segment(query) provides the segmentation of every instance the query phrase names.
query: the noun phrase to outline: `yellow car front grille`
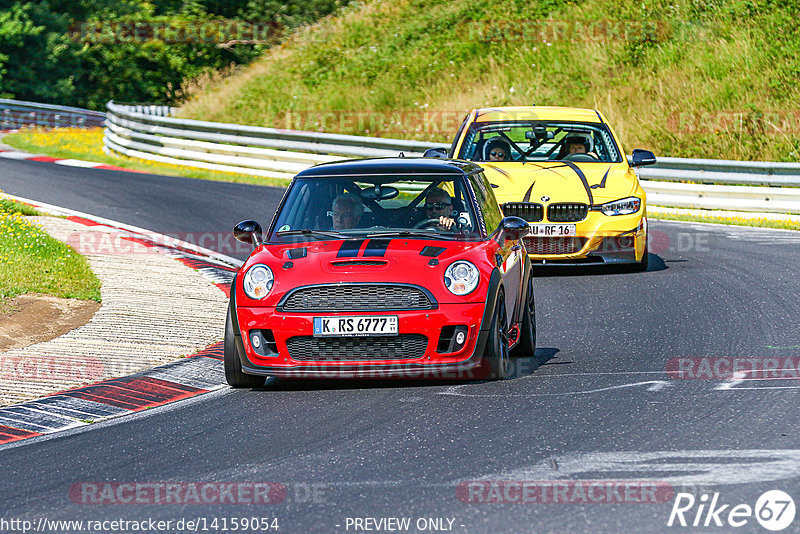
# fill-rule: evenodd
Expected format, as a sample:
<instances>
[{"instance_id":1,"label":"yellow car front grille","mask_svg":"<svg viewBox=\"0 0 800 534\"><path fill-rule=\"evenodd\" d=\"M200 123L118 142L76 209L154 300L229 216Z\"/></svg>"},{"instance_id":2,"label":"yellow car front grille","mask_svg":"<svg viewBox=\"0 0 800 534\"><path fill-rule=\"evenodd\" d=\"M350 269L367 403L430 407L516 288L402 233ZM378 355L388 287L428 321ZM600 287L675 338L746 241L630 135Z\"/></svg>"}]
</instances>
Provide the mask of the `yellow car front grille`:
<instances>
[{"instance_id":1,"label":"yellow car front grille","mask_svg":"<svg viewBox=\"0 0 800 534\"><path fill-rule=\"evenodd\" d=\"M553 222L576 222L584 220L588 214L588 205L581 203L559 203L549 205L547 209L547 220Z\"/></svg>"},{"instance_id":2,"label":"yellow car front grille","mask_svg":"<svg viewBox=\"0 0 800 534\"><path fill-rule=\"evenodd\" d=\"M557 255L574 254L580 251L588 239L580 237L524 237L523 240L527 253L535 255Z\"/></svg>"}]
</instances>

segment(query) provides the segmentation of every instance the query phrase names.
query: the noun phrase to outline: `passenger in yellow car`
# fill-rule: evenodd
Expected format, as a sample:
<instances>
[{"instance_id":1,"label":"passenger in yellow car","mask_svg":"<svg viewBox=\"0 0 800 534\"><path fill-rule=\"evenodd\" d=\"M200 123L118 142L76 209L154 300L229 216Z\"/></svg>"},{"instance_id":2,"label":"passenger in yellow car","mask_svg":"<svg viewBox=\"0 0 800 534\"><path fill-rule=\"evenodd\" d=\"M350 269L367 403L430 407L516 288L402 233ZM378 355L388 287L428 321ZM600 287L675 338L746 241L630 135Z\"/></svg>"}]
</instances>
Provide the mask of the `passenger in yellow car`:
<instances>
[{"instance_id":1,"label":"passenger in yellow car","mask_svg":"<svg viewBox=\"0 0 800 534\"><path fill-rule=\"evenodd\" d=\"M484 160L489 162L504 161L509 161L510 151L510 147L508 143L502 139L496 137L487 142L484 150L485 154Z\"/></svg>"}]
</instances>

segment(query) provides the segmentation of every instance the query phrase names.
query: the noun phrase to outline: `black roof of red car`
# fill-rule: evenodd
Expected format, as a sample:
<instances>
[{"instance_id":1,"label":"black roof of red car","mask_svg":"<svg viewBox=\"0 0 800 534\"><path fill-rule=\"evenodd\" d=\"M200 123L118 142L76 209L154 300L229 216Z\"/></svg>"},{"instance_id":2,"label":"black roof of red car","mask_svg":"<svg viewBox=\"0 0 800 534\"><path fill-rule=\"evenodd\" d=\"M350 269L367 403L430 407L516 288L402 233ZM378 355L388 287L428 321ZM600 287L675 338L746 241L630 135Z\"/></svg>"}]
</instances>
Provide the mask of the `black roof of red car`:
<instances>
[{"instance_id":1,"label":"black roof of red car","mask_svg":"<svg viewBox=\"0 0 800 534\"><path fill-rule=\"evenodd\" d=\"M396 157L390 158L355 159L317 165L298 173L296 177L327 176L376 175L385 174L389 175L410 174L456 174L463 175L481 171L481 167L474 163L458 160L415 157Z\"/></svg>"}]
</instances>

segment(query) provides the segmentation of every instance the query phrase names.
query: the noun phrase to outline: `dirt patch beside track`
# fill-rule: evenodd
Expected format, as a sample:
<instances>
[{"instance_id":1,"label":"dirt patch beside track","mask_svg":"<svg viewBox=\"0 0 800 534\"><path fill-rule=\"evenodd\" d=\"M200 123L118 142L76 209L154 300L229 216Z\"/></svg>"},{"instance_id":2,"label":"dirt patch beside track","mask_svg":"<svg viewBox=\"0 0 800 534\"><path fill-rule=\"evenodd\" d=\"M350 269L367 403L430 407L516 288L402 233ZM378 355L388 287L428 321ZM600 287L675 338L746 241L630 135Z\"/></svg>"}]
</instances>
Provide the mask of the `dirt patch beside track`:
<instances>
[{"instance_id":1,"label":"dirt patch beside track","mask_svg":"<svg viewBox=\"0 0 800 534\"><path fill-rule=\"evenodd\" d=\"M0 352L6 351L53 339L89 322L94 315L100 308L100 303L93 301L60 298L41 294L27 294L19 296L4 303L0 319Z\"/></svg>"}]
</instances>

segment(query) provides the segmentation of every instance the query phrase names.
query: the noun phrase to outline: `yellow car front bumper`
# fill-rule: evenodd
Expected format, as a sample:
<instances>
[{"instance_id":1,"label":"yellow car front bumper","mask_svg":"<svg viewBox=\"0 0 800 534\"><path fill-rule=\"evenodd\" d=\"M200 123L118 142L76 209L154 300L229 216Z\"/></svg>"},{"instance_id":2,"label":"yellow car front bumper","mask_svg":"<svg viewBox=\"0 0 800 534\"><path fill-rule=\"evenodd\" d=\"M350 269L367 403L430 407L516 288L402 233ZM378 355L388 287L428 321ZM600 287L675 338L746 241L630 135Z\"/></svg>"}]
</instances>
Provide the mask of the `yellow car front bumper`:
<instances>
[{"instance_id":1,"label":"yellow car front bumper","mask_svg":"<svg viewBox=\"0 0 800 534\"><path fill-rule=\"evenodd\" d=\"M641 261L647 249L647 220L643 209L636 213L629 215L608 216L598 211L590 211L585 219L576 223L576 235L568 237L536 237L528 236L523 239L531 261L537 263L576 263L597 262L612 263ZM543 221L535 224L572 224Z\"/></svg>"}]
</instances>

